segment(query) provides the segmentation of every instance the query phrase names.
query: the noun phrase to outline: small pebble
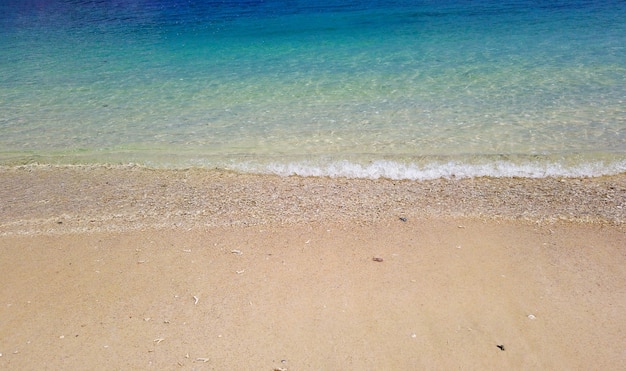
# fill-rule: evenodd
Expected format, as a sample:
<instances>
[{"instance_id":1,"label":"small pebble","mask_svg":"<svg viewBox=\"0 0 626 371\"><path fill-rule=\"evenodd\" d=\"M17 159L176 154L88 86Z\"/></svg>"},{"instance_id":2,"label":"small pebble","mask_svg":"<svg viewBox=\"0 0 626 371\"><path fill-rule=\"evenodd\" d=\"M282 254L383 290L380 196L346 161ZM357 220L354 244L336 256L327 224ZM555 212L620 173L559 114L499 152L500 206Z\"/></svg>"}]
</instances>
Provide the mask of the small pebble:
<instances>
[{"instance_id":1,"label":"small pebble","mask_svg":"<svg viewBox=\"0 0 626 371\"><path fill-rule=\"evenodd\" d=\"M383 262L383 258L379 257L373 257L372 260L376 262Z\"/></svg>"}]
</instances>

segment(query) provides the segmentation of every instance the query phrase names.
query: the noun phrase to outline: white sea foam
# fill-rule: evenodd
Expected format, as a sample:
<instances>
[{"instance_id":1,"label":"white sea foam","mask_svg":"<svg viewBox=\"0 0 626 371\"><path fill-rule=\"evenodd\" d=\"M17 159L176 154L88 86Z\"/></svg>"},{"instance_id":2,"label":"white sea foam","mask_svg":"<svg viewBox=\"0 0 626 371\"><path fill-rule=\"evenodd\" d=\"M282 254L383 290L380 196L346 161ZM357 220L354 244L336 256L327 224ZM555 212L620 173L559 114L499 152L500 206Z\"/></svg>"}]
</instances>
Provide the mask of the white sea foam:
<instances>
[{"instance_id":1,"label":"white sea foam","mask_svg":"<svg viewBox=\"0 0 626 371\"><path fill-rule=\"evenodd\" d=\"M541 178L550 177L594 177L608 175L613 175L626 172L626 160L621 160L608 163L602 161L590 162L567 166L555 162L551 163L534 162L530 161L518 163L504 160L474 164L454 161L442 162L434 162L422 165L385 160L377 160L365 165L344 160L320 164L314 164L307 162L275 163L263 164L242 163L229 168L244 172L274 174L283 176L330 177L360 178L371 179L385 178L395 180L424 180L444 178L501 177Z\"/></svg>"}]
</instances>

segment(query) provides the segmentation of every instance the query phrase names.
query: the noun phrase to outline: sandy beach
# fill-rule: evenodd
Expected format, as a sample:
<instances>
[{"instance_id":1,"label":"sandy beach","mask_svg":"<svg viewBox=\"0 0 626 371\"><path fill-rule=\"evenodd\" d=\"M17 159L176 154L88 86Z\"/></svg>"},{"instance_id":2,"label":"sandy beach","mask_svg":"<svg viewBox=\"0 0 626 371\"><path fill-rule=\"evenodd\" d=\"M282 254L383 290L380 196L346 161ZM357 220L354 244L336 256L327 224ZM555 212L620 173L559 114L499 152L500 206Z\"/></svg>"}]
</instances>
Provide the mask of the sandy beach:
<instances>
[{"instance_id":1,"label":"sandy beach","mask_svg":"<svg viewBox=\"0 0 626 371\"><path fill-rule=\"evenodd\" d=\"M626 174L599 178L561 179L482 178L411 181L285 177L240 174L219 170L158 170L132 166L32 166L0 168L0 268L4 277L0 293L0 369L253 369L257 370L502 369L626 369Z\"/></svg>"}]
</instances>

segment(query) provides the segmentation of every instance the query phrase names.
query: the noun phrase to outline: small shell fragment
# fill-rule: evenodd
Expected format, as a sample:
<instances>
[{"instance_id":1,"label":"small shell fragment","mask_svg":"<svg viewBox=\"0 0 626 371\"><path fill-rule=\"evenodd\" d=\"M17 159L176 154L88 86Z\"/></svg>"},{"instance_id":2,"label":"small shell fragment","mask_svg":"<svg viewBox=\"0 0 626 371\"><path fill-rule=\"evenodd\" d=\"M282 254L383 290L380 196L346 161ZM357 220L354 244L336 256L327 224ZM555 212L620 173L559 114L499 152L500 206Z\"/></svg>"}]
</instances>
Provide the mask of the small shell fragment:
<instances>
[{"instance_id":1,"label":"small shell fragment","mask_svg":"<svg viewBox=\"0 0 626 371\"><path fill-rule=\"evenodd\" d=\"M532 320L536 319L536 316L532 314L530 314L529 313L528 318Z\"/></svg>"},{"instance_id":2,"label":"small shell fragment","mask_svg":"<svg viewBox=\"0 0 626 371\"><path fill-rule=\"evenodd\" d=\"M242 255L242 251L235 249L230 251L232 252L230 253L237 255Z\"/></svg>"},{"instance_id":3,"label":"small shell fragment","mask_svg":"<svg viewBox=\"0 0 626 371\"><path fill-rule=\"evenodd\" d=\"M383 258L379 257L373 257L372 260L376 262L383 262Z\"/></svg>"}]
</instances>

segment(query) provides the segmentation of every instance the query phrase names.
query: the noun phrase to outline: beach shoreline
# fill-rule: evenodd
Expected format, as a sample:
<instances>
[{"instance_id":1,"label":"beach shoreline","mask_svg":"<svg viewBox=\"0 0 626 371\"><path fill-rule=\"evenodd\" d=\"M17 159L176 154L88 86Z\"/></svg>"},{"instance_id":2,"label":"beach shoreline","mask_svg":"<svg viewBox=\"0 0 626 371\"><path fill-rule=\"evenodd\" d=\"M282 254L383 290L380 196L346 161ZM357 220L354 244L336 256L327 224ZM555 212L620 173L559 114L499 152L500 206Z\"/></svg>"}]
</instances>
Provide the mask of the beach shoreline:
<instances>
[{"instance_id":1,"label":"beach shoreline","mask_svg":"<svg viewBox=\"0 0 626 371\"><path fill-rule=\"evenodd\" d=\"M626 17L626 1L527 2L301 1L51 1L0 3L0 370L341 370L615 370L626 370Z\"/></svg>"},{"instance_id":2,"label":"beach shoreline","mask_svg":"<svg viewBox=\"0 0 626 371\"><path fill-rule=\"evenodd\" d=\"M58 233L107 230L121 231L155 227L198 227L335 222L367 223L400 218L457 217L544 222L566 221L604 223L623 225L626 220L626 174L593 178L478 178L417 181L381 179L358 179L245 174L213 169L153 169L137 166L53 166L37 165L0 168L0 234Z\"/></svg>"},{"instance_id":3,"label":"beach shoreline","mask_svg":"<svg viewBox=\"0 0 626 371\"><path fill-rule=\"evenodd\" d=\"M618 369L626 366L622 341L626 332L626 266L626 233L623 208L626 204L626 175L579 179L517 179L493 178L410 181L287 177L241 174L218 170L159 170L130 166L28 166L0 169L0 264L4 282L0 291L0 368L13 369L112 369L176 368L187 369L260 369L265 370L465 368Z\"/></svg>"}]
</instances>

